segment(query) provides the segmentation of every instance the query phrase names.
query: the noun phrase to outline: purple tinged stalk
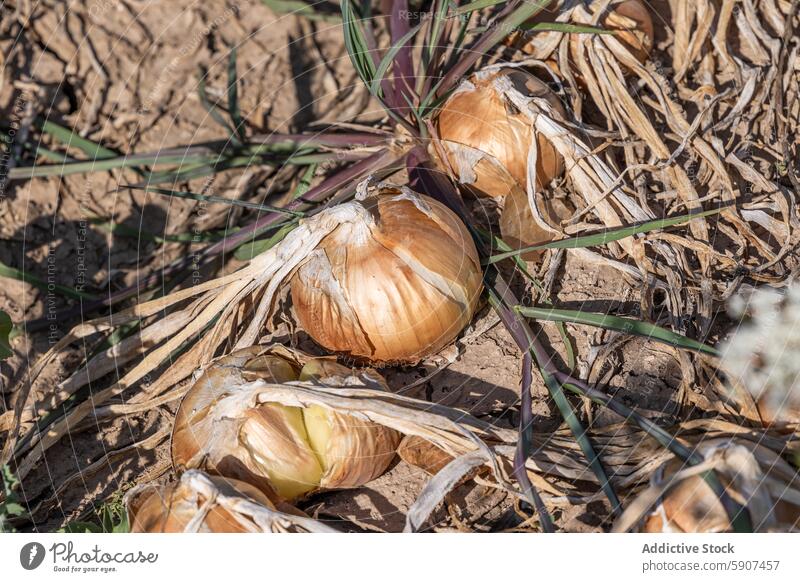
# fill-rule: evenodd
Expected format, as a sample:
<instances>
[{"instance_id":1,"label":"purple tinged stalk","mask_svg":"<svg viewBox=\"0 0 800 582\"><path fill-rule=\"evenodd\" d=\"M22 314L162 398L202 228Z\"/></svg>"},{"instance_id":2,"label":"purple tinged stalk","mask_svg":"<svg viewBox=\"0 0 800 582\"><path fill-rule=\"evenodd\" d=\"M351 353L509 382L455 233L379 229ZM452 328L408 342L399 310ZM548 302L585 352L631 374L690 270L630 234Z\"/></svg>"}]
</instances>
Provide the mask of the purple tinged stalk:
<instances>
[{"instance_id":1,"label":"purple tinged stalk","mask_svg":"<svg viewBox=\"0 0 800 582\"><path fill-rule=\"evenodd\" d=\"M523 352L522 364L521 399L521 405L519 425L519 437L513 460L513 473L524 493L537 512L542 530L546 533L555 533L554 525L537 489L533 485L528 476L526 466L532 439L532 415L531 411L532 401L531 393L532 377L532 359L529 352Z\"/></svg>"},{"instance_id":2,"label":"purple tinged stalk","mask_svg":"<svg viewBox=\"0 0 800 582\"><path fill-rule=\"evenodd\" d=\"M385 77L381 80L381 87L383 94L385 103L388 108L394 111L399 106L395 101L395 95L390 80ZM376 68L380 65L381 55L376 43L374 34L366 34L365 39L369 56ZM368 32L372 32L371 23L365 21L365 28ZM390 123L394 126L396 121L390 118Z\"/></svg>"},{"instance_id":3,"label":"purple tinged stalk","mask_svg":"<svg viewBox=\"0 0 800 582\"><path fill-rule=\"evenodd\" d=\"M468 224L466 210L458 193L447 178L439 171L431 167L430 158L423 146L415 146L409 153L407 157L407 170L409 177L409 187L413 190L423 193L437 200L456 212L465 224Z\"/></svg>"},{"instance_id":4,"label":"purple tinged stalk","mask_svg":"<svg viewBox=\"0 0 800 582\"><path fill-rule=\"evenodd\" d=\"M428 63L428 69L425 73L425 77L420 96L426 96L432 87L434 77L437 75L437 71L440 66L439 62L446 48L439 39L445 38L449 38L452 31L454 19L446 18L441 24L442 28L437 38L433 39L434 43L431 48L430 59ZM434 6L434 10L438 10L438 7Z\"/></svg>"},{"instance_id":5,"label":"purple tinged stalk","mask_svg":"<svg viewBox=\"0 0 800 582\"><path fill-rule=\"evenodd\" d=\"M359 177L373 172L379 169L393 157L390 149L385 149L327 178L316 187L312 188L301 197L290 202L284 207L288 210L300 210L308 206L308 202L316 202L335 192L347 184L355 182ZM237 247L249 237L253 237L257 233L285 219L282 214L270 212L260 219L209 247L204 254L208 256L223 254L229 249Z\"/></svg>"},{"instance_id":6,"label":"purple tinged stalk","mask_svg":"<svg viewBox=\"0 0 800 582\"><path fill-rule=\"evenodd\" d=\"M384 144L392 135L364 132L350 132L344 133L294 134L282 134L254 135L248 140L248 144L267 144L292 143L300 147L342 147L375 146Z\"/></svg>"},{"instance_id":7,"label":"purple tinged stalk","mask_svg":"<svg viewBox=\"0 0 800 582\"><path fill-rule=\"evenodd\" d=\"M394 161L395 155L388 149L384 149L361 161L329 177L297 199L286 205L288 210L301 210L309 206L309 202L317 202L349 183L353 183L361 177L380 170ZM56 321L61 321L86 314L103 307L110 306L137 295L144 290L192 265L196 264L192 257L185 257L179 261L170 265L160 272L140 279L133 285L113 293L104 298L93 301L83 301L56 314ZM283 214L270 212L253 223L228 236L207 248L202 254L200 267L206 264L214 257L238 246L261 231L285 219ZM44 318L23 324L26 333L40 330L50 325L52 321Z\"/></svg>"},{"instance_id":8,"label":"purple tinged stalk","mask_svg":"<svg viewBox=\"0 0 800 582\"><path fill-rule=\"evenodd\" d=\"M410 45L407 41L396 54L392 65L394 97L394 110L403 116L409 112L404 96L413 102L415 98L411 84L414 75ZM391 9L390 24L391 43L394 47L410 30L408 0L393 0Z\"/></svg>"},{"instance_id":9,"label":"purple tinged stalk","mask_svg":"<svg viewBox=\"0 0 800 582\"><path fill-rule=\"evenodd\" d=\"M464 75L486 52L528 20L539 13L546 7L550 0L527 0L523 6L519 6L519 2L510 2L498 15L493 26L489 29L465 55L445 76L437 92L438 97L443 95L453 87Z\"/></svg>"},{"instance_id":10,"label":"purple tinged stalk","mask_svg":"<svg viewBox=\"0 0 800 582\"><path fill-rule=\"evenodd\" d=\"M493 290L500 300L494 307L504 325L523 354L522 362L521 401L519 425L519 437L514 457L513 472L523 492L527 496L539 515L540 524L544 532L551 533L555 531L551 518L537 490L531 482L526 471L526 463L530 453L533 427L532 406L532 350L543 354L544 350L529 328L527 323L505 305L511 291L498 272ZM552 365L552 360L547 358L548 365ZM539 361L545 360L536 356ZM516 301L512 294L511 300Z\"/></svg>"}]
</instances>

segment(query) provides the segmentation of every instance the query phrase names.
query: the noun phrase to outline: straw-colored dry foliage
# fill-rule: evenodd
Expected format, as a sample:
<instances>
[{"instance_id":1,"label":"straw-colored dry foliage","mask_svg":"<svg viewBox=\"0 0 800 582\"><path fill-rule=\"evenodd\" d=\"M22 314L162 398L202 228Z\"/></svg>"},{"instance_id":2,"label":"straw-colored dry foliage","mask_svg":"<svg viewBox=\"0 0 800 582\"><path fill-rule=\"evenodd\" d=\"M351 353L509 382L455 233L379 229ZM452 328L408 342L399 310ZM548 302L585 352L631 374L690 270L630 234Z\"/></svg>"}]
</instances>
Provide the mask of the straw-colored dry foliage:
<instances>
[{"instance_id":1,"label":"straw-colored dry foliage","mask_svg":"<svg viewBox=\"0 0 800 582\"><path fill-rule=\"evenodd\" d=\"M528 163L525 184L516 179L516 204L525 206L549 240L718 207L719 214L696 219L679 229L653 231L596 248L571 251L613 268L641 290L642 314L670 313L661 323L688 337L706 338L717 313L744 282L784 286L793 276L792 254L800 236L797 206L797 152L800 129L800 51L797 3L784 0L673 0L655 3L652 17L659 34L647 59L613 34L568 34L556 31L531 33L525 52L505 45L477 74L563 158L564 174L540 189L536 163ZM284 240L237 271L77 326L31 369L31 382L71 344L103 337L131 322L142 321L139 333L94 356L34 405L22 397L7 430L3 461L16 459L18 476L23 480L62 437L129 414L160 408L164 413L191 388L191 378L219 356L260 343L276 316L292 319L281 292L335 229L361 228L363 200L375 186L368 180L360 185L357 200L330 207L304 220ZM635 425L621 423L588 432L627 510L614 527L624 531L642 526L653 508L662 512L668 487L708 469L736 472L747 466L752 474L727 481L743 504L761 503L750 518L759 529L793 529L795 523L768 518L775 495L797 508L800 503L800 482L785 460L800 452L793 427L764 428L752 395L728 379L715 357L676 350L683 379L677 399L692 405L693 415L669 430L689 450L702 443L705 462L689 470L673 467L674 455ZM313 381L271 382L260 378L238 387L251 403L304 408L316 406L384 426L415 439L402 455L434 473L406 516L406 531L422 530L444 499L467 478L506 492L520 502L527 499L511 474L518 431L498 428L465 412L424 400L371 388L355 375L345 385L333 386ZM550 510L603 500L598 481L569 429L534 435L533 453L525 467ZM219 489L200 473L186 472L179 483L205 512L215 504L236 517L237 526L249 530L324 530L326 526L303 517L286 515ZM554 108L548 99L526 93L503 72L523 67L561 90L564 108ZM597 25L610 1L585 2L558 1L558 23ZM90 381L120 370L113 380L39 433L34 422L54 410ZM420 267L418 272L452 300L470 304L474 287L453 284ZM471 158L462 143L460 169L444 164L455 180L463 182ZM548 213L547 195L564 199L569 212ZM564 253L547 250L542 260L553 269ZM725 452L721 444L734 438L745 446ZM537 160L537 139L532 140L527 160ZM769 457L781 470L779 476L763 465ZM657 529L679 528L665 516ZM536 517L528 519L518 529L536 528ZM202 516L186 527L202 530ZM144 389L140 384L146 376L155 379ZM416 200L418 211L434 216ZM405 189L397 195L417 200Z\"/></svg>"}]
</instances>

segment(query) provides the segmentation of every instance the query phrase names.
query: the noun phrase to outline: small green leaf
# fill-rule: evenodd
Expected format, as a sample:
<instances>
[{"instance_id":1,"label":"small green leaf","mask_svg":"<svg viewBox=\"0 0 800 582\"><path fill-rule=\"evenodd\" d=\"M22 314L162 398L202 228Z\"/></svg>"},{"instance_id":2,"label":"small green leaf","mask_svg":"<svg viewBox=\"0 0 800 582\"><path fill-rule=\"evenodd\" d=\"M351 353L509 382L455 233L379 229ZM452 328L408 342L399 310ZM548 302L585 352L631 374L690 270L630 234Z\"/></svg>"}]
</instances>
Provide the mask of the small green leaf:
<instances>
[{"instance_id":1,"label":"small green leaf","mask_svg":"<svg viewBox=\"0 0 800 582\"><path fill-rule=\"evenodd\" d=\"M692 220L718 214L723 208L719 208L706 211L644 222L639 224L587 235L563 239L542 244L525 247L514 251L506 252L491 256L486 262L492 264L505 259L532 251L548 249L558 249L581 248L604 245L610 242L617 241L631 236L685 223Z\"/></svg>"},{"instance_id":2,"label":"small green leaf","mask_svg":"<svg viewBox=\"0 0 800 582\"><path fill-rule=\"evenodd\" d=\"M0 263L0 277L5 277L15 279L27 283L44 290L49 291L51 290L70 298L77 299L85 299L92 300L96 298L92 295L72 288L57 284L50 284L30 274Z\"/></svg>"},{"instance_id":3,"label":"small green leaf","mask_svg":"<svg viewBox=\"0 0 800 582\"><path fill-rule=\"evenodd\" d=\"M34 144L27 143L25 145L27 150L33 151L35 157L42 157L49 160L62 163L77 161L73 157L57 152L48 149L38 144L32 145Z\"/></svg>"},{"instance_id":4,"label":"small green leaf","mask_svg":"<svg viewBox=\"0 0 800 582\"><path fill-rule=\"evenodd\" d=\"M371 87L372 80L375 75L375 65L370 55L363 29L360 25L352 0L342 0L341 7L345 47L356 71L368 87Z\"/></svg>"},{"instance_id":5,"label":"small green leaf","mask_svg":"<svg viewBox=\"0 0 800 582\"><path fill-rule=\"evenodd\" d=\"M263 5L264 4L277 14L292 14L313 20L332 22L340 22L341 18L336 13L323 13L318 11L311 5L307 2L300 0L262 0Z\"/></svg>"},{"instance_id":6,"label":"small green leaf","mask_svg":"<svg viewBox=\"0 0 800 582\"><path fill-rule=\"evenodd\" d=\"M19 485L19 481L6 463L0 469L0 481L2 481L4 494L7 498L13 495L13 489Z\"/></svg>"},{"instance_id":7,"label":"small green leaf","mask_svg":"<svg viewBox=\"0 0 800 582\"><path fill-rule=\"evenodd\" d=\"M18 487L19 481L13 473L8 465L2 465L0 468L0 482L5 500L0 503L0 533L7 532L15 532L16 530L7 524L9 517L21 517L27 514L25 507L18 502L14 489Z\"/></svg>"},{"instance_id":8,"label":"small green leaf","mask_svg":"<svg viewBox=\"0 0 800 582\"><path fill-rule=\"evenodd\" d=\"M93 160L112 158L118 157L119 153L78 135L71 130L55 123L49 120L44 120L40 125L42 131L50 135L68 147L74 147L80 150Z\"/></svg>"},{"instance_id":9,"label":"small green leaf","mask_svg":"<svg viewBox=\"0 0 800 582\"><path fill-rule=\"evenodd\" d=\"M284 238L290 232L298 225L295 221L286 225L279 230L268 239L252 241L243 245L236 249L234 256L237 260L245 261L249 260L273 247Z\"/></svg>"},{"instance_id":10,"label":"small green leaf","mask_svg":"<svg viewBox=\"0 0 800 582\"><path fill-rule=\"evenodd\" d=\"M7 358L13 355L13 349L11 348L9 336L13 328L13 324L8 314L3 311L0 311L0 360Z\"/></svg>"},{"instance_id":11,"label":"small green leaf","mask_svg":"<svg viewBox=\"0 0 800 582\"><path fill-rule=\"evenodd\" d=\"M103 533L103 529L95 523L79 521L66 523L60 530L59 528L58 533L70 533L74 534L85 533Z\"/></svg>"},{"instance_id":12,"label":"small green leaf","mask_svg":"<svg viewBox=\"0 0 800 582\"><path fill-rule=\"evenodd\" d=\"M315 163L308 166L292 194L290 199L294 200L303 196L310 189L318 164Z\"/></svg>"},{"instance_id":13,"label":"small green leaf","mask_svg":"<svg viewBox=\"0 0 800 582\"><path fill-rule=\"evenodd\" d=\"M551 31L572 34L614 34L614 31L592 26L571 24L567 23L550 22L544 23L533 23L520 25L521 29L530 31L543 32Z\"/></svg>"},{"instance_id":14,"label":"small green leaf","mask_svg":"<svg viewBox=\"0 0 800 582\"><path fill-rule=\"evenodd\" d=\"M78 135L70 129L49 120L44 120L38 124L43 132L50 135L68 147L74 147L80 150L88 156L92 161L117 158L121 156L119 153ZM132 169L140 175L143 176L148 173L134 166ZM74 161L66 155L60 161L65 162ZM36 152L49 157L53 157L44 152ZM53 152L54 157L59 153Z\"/></svg>"},{"instance_id":15,"label":"small green leaf","mask_svg":"<svg viewBox=\"0 0 800 582\"><path fill-rule=\"evenodd\" d=\"M127 512L124 505L123 500L124 489L116 492L103 503L94 513L97 518L98 522L90 521L73 521L65 524L63 528L58 531L61 533L129 533L129 525Z\"/></svg>"},{"instance_id":16,"label":"small green leaf","mask_svg":"<svg viewBox=\"0 0 800 582\"><path fill-rule=\"evenodd\" d=\"M119 522L112 528L111 533L130 533L130 528L129 521L127 511L123 511Z\"/></svg>"},{"instance_id":17,"label":"small green leaf","mask_svg":"<svg viewBox=\"0 0 800 582\"><path fill-rule=\"evenodd\" d=\"M697 351L716 356L719 355L715 349L698 341L686 337L648 322L605 314L584 312L577 310L554 309L547 307L528 307L518 306L514 309L523 316L542 320L589 325L640 336L662 342L675 347Z\"/></svg>"},{"instance_id":18,"label":"small green leaf","mask_svg":"<svg viewBox=\"0 0 800 582\"><path fill-rule=\"evenodd\" d=\"M18 503L12 502L8 502L4 504L5 514L13 516L20 516L25 514L25 508Z\"/></svg>"},{"instance_id":19,"label":"small green leaf","mask_svg":"<svg viewBox=\"0 0 800 582\"><path fill-rule=\"evenodd\" d=\"M457 8L450 13L453 16L458 16L472 13L472 12L506 2L508 0L477 0Z\"/></svg>"},{"instance_id":20,"label":"small green leaf","mask_svg":"<svg viewBox=\"0 0 800 582\"><path fill-rule=\"evenodd\" d=\"M208 98L206 90L206 73L202 71L198 80L197 92L201 103L215 121L229 133L233 142L239 144L238 134L233 127L229 126L227 121L220 112L217 104L211 102Z\"/></svg>"}]
</instances>

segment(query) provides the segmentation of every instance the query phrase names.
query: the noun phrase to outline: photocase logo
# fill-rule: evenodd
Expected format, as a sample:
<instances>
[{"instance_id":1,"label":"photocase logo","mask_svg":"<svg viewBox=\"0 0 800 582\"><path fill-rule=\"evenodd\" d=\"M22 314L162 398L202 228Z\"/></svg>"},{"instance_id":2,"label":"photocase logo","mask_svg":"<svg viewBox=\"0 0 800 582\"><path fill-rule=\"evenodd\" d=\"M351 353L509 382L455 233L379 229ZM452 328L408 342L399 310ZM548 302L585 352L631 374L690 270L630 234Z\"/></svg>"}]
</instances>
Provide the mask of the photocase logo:
<instances>
[{"instance_id":1,"label":"photocase logo","mask_svg":"<svg viewBox=\"0 0 800 582\"><path fill-rule=\"evenodd\" d=\"M23 546L20 552L20 562L23 568L27 570L33 570L41 565L45 557L45 549L43 545L37 542L30 542Z\"/></svg>"}]
</instances>

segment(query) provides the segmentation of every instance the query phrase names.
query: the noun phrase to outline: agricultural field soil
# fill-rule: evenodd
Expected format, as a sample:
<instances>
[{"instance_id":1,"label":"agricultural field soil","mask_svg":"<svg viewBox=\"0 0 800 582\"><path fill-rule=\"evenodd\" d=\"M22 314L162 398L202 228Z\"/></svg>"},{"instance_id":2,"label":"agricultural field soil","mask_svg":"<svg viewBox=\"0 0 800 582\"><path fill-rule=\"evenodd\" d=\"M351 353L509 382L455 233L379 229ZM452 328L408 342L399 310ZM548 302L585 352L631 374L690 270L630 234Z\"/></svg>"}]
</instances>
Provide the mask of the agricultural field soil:
<instances>
[{"instance_id":1,"label":"agricultural field soil","mask_svg":"<svg viewBox=\"0 0 800 582\"><path fill-rule=\"evenodd\" d=\"M157 1L137 0L69 2L43 0L28 12L0 7L0 58L5 61L0 87L0 117L17 119L23 129L44 112L54 121L121 154L150 151L227 137L197 97L198 78L203 77L210 99L223 98L230 49L237 48L241 111L253 133L312 131L331 122L370 122L383 116L352 68L338 25L275 14L258 0ZM28 369L24 364L43 354L82 317L54 316L82 304L54 287L60 285L102 298L203 247L205 232L223 233L253 219L253 211L121 188L137 180L137 173L126 169L14 182L7 190L0 219L0 264L28 273L46 283L41 287L12 278L1 279L0 306L16 322L34 322L27 335L14 341L15 356L0 363L0 413L13 409ZM95 509L135 484L170 479L170 423L177 401L158 409L123 415L110 422L90 417L49 451L22 484L37 531L50 531L76 520L90 519ZM486 304L457 343L417 366L386 370L391 390L465 410L504 428L515 429L519 420L521 355L514 342ZM664 426L689 415L695 400L684 383L679 355L669 346L583 326L565 326L574 351L574 372ZM307 513L346 529L370 531L401 531L407 510L429 478L422 470L397 459L387 473L360 489L322 493L302 502ZM541 267L544 276L550 268L553 301L560 306L635 317L641 312L641 285L586 255L568 252L550 256L560 264ZM526 517L508 495L476 481L458 487L429 522L428 529L524 529ZM219 173L187 183L190 191L279 205L281 196L266 196L268 187L296 179L287 169L254 168ZM599 495L596 502L555 510L556 526L567 531L608 530L608 506ZM76 344L33 385L34 401L98 346ZM539 376L534 374L534 431L556 431L562 423ZM598 428L620 422L612 413L576 399L583 420ZM236 269L240 263L228 256L190 274L194 284ZM276 326L273 338L319 352L302 330L285 323ZM554 324L543 323L538 328L565 368L570 360ZM709 344L720 339L729 326L722 312L712 324ZM152 382L152 378L104 405L127 403ZM475 215L485 211L478 200L470 200ZM524 278L513 276L514 286L524 290ZM181 236L189 242L162 241Z\"/></svg>"}]
</instances>

